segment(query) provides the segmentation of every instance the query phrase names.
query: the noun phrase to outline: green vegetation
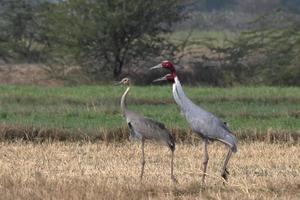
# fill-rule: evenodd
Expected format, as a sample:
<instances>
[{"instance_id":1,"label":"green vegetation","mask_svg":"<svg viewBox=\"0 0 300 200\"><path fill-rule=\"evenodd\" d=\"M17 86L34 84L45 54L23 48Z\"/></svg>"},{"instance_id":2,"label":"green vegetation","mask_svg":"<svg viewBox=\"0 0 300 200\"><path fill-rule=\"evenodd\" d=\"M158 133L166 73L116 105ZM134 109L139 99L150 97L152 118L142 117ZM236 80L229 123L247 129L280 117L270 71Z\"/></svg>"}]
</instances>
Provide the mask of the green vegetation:
<instances>
[{"instance_id":1,"label":"green vegetation","mask_svg":"<svg viewBox=\"0 0 300 200\"><path fill-rule=\"evenodd\" d=\"M167 35L174 44L181 44L184 39L188 37L188 40L186 44L186 48L194 47L199 48L211 46L218 47L224 47L228 46L228 40L234 40L238 38L239 34L240 33L228 30L220 30L222 31L214 30L206 30L196 29L195 29L188 30L179 30L175 32L168 34Z\"/></svg>"},{"instance_id":2,"label":"green vegetation","mask_svg":"<svg viewBox=\"0 0 300 200\"><path fill-rule=\"evenodd\" d=\"M0 89L0 123L8 125L27 125L36 127L51 128L64 128L70 130L78 129L88 132L96 132L101 129L120 128L126 126L121 114L119 104L120 98L125 89L124 87L110 86L90 86L70 87L52 88L28 86L1 86ZM300 130L300 88L294 87L288 87L284 88L276 87L246 87L224 88L190 88L186 87L185 90L188 96L200 105L218 116L229 123L232 130L237 131L254 130L265 131L271 128L277 130L287 130L296 131ZM165 123L169 128L187 128L186 123L173 100L171 92L171 86L152 86L144 87L134 86L128 98L128 102L130 109Z\"/></svg>"},{"instance_id":3,"label":"green vegetation","mask_svg":"<svg viewBox=\"0 0 300 200\"><path fill-rule=\"evenodd\" d=\"M15 0L11 1L6 0L0 4L0 58L34 62L40 62L48 64L50 69L58 76L62 66L71 66L75 64L82 67L83 72L86 72L92 79L102 79L116 77L120 75L124 66L129 64L161 55L162 50L166 53L173 45L163 38L159 36L162 33L170 32L172 24L181 20L181 14L180 9L182 0L167 0L163 1L157 0L152 1L134 0L107 0L90 1L82 0L50 1L36 0L36 2Z\"/></svg>"},{"instance_id":4,"label":"green vegetation","mask_svg":"<svg viewBox=\"0 0 300 200\"><path fill-rule=\"evenodd\" d=\"M300 59L300 15L298 9L293 8L300 4L296 0L282 1L236 0L224 1L218 0L208 1L156 0L152 1L134 0L101 0L95 1L77 0L51 1L37 0L33 1L11 0L2 0L0 4L0 63L42 63L52 77L73 81L72 73L67 73L76 67L78 76L87 78L81 78L76 83L99 81L106 81L119 78L123 73L136 74L133 78L139 84L148 84L150 80L142 71L164 59L171 59L175 64L184 65L181 72L187 77L182 79L190 84L197 84L215 86L252 85L293 86L300 85L299 78L300 72L298 64Z\"/></svg>"}]
</instances>

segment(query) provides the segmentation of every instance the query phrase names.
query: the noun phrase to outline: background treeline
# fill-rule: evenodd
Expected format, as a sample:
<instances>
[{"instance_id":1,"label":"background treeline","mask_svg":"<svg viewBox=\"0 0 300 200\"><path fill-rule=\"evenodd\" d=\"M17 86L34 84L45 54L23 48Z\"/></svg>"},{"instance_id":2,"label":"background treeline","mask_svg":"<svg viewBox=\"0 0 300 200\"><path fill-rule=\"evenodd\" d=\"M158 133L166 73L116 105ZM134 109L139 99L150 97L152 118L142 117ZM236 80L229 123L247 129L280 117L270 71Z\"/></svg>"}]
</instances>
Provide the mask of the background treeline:
<instances>
[{"instance_id":1,"label":"background treeline","mask_svg":"<svg viewBox=\"0 0 300 200\"><path fill-rule=\"evenodd\" d=\"M190 84L202 84L218 86L261 84L266 85L300 85L300 2L296 0L191 0L187 1L177 0L153 1L132 0L0 0L0 60L1 64L14 63L37 63L49 71L50 75L67 80L69 75L76 70L78 77L88 77L89 81L109 81L128 74L135 79L135 83L146 84L153 80L154 74L150 75L146 69L164 59L171 59L179 66L179 70L183 81Z\"/></svg>"}]
</instances>

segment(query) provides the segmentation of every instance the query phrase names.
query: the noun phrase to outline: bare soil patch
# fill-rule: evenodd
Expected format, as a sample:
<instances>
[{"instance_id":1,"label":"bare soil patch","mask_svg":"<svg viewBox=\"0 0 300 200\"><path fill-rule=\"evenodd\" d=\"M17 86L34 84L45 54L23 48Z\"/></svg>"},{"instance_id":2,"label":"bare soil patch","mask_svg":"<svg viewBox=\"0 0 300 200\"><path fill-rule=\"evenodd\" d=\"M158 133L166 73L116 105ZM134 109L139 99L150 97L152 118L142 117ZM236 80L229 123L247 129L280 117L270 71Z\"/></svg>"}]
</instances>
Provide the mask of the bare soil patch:
<instances>
[{"instance_id":1,"label":"bare soil patch","mask_svg":"<svg viewBox=\"0 0 300 200\"><path fill-rule=\"evenodd\" d=\"M43 68L42 64L0 64L0 84L4 84L23 85L31 85L52 86L61 86L64 84L62 80L58 80L50 77L47 71Z\"/></svg>"}]
</instances>

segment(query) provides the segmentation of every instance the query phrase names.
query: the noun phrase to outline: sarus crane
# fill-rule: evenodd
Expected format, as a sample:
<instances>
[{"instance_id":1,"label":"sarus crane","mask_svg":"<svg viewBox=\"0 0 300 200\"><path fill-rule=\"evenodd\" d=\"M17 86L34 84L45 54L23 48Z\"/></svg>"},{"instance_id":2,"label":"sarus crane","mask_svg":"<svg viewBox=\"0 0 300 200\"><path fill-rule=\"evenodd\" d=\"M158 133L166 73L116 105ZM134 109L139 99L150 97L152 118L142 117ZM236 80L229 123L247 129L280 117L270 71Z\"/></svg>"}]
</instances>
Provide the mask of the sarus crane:
<instances>
[{"instance_id":1,"label":"sarus crane","mask_svg":"<svg viewBox=\"0 0 300 200\"><path fill-rule=\"evenodd\" d=\"M144 146L145 140L152 140L159 141L167 145L171 151L171 178L173 182L177 182L177 181L173 173L173 165L175 146L175 141L174 137L170 133L170 131L166 128L164 124L145 117L132 111L128 110L126 102L126 98L130 90L131 82L129 78L123 78L118 84L122 84L128 86L121 98L121 108L124 116L126 120L128 126L130 130L130 140L140 140L141 142L142 155L141 166L140 180L142 180L144 172L145 159L144 154Z\"/></svg>"},{"instance_id":2,"label":"sarus crane","mask_svg":"<svg viewBox=\"0 0 300 200\"><path fill-rule=\"evenodd\" d=\"M174 99L180 108L182 113L187 121L190 128L194 132L202 138L204 142L204 150L203 171L202 182L205 182L206 171L209 158L207 147L209 142L215 140L219 141L230 147L227 155L221 172L221 176L227 181L229 173L227 169L228 163L233 152L237 152L237 146L235 137L232 132L228 129L227 123L222 121L211 113L206 111L202 108L194 104L185 94L183 90L180 82L176 74L176 71L173 64L167 60L149 69L165 68L169 70L172 74L168 74L161 78L154 80L154 82L166 80L173 83L173 91L172 89Z\"/></svg>"}]
</instances>

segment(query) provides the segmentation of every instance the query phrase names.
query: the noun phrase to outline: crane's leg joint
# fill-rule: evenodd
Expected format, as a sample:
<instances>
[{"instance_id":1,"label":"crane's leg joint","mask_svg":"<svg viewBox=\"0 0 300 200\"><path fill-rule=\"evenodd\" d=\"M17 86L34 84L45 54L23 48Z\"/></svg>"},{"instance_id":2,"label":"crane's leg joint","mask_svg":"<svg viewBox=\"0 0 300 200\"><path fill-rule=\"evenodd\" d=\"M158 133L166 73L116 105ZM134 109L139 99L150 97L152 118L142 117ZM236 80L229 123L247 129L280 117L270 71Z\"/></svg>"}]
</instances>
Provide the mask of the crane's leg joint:
<instances>
[{"instance_id":1,"label":"crane's leg joint","mask_svg":"<svg viewBox=\"0 0 300 200\"><path fill-rule=\"evenodd\" d=\"M209 160L209 157L207 156L206 155L203 161L203 165L207 165Z\"/></svg>"}]
</instances>

